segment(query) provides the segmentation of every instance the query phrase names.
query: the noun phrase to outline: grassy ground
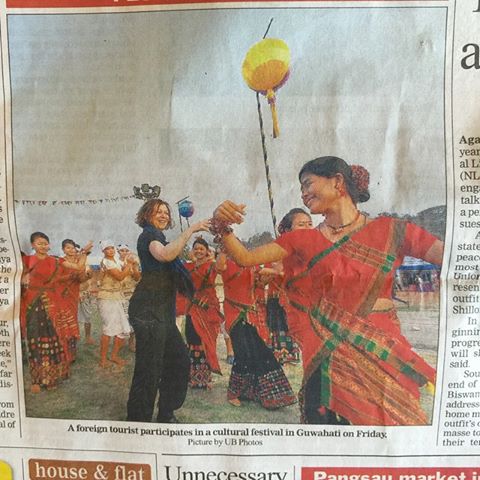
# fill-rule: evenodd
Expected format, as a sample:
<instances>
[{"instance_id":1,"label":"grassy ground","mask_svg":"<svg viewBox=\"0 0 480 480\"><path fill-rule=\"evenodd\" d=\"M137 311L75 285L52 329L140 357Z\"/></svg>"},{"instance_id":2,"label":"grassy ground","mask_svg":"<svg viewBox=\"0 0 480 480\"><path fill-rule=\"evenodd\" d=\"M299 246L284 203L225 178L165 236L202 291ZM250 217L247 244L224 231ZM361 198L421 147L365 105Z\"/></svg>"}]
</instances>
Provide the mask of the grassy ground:
<instances>
[{"instance_id":1,"label":"grassy ground","mask_svg":"<svg viewBox=\"0 0 480 480\"><path fill-rule=\"evenodd\" d=\"M125 348L121 355L129 362L123 369L116 366L103 369L98 366L99 353L98 336L100 329L99 318L94 318L93 328L97 345L88 345L81 341L79 345L77 359L72 366L70 378L62 383L56 390L44 391L38 394L30 394L30 380L27 366L25 365L25 389L27 416L34 417L70 419L124 420L126 416L126 406L133 369L134 355ZM230 406L226 398L230 367L225 361L226 351L223 339L220 335L218 345L218 353L223 375L214 375L214 386L210 391L189 389L185 405L176 413L181 423L250 423L299 423L299 405L294 405L274 411L268 411L250 401L239 407ZM285 365L285 371L296 393L300 388L303 368L299 365Z\"/></svg>"},{"instance_id":2,"label":"grassy ground","mask_svg":"<svg viewBox=\"0 0 480 480\"><path fill-rule=\"evenodd\" d=\"M123 369L115 366L103 369L98 366L100 321L96 316L93 323L93 329L97 345L86 345L82 340L79 345L77 360L72 366L70 378L64 382L55 390L34 394L30 393L30 382L28 366L24 365L24 378L27 416L46 418L104 420L124 420L126 416L126 406L133 369L134 354L125 349L122 356L129 361ZM299 423L299 409L297 404L274 411L267 411L255 403L247 402L240 407L231 406L226 400L226 396L230 367L225 361L226 354L223 339L219 336L218 349L223 375L214 377L214 384L212 390L189 390L185 405L176 413L181 423ZM431 329L438 331L438 312L429 308L420 314L416 305L412 306L413 313L406 306L399 312L406 335L424 358L432 365L436 365L436 345L425 345L423 340L426 336L434 339L438 336ZM300 365L285 365L285 371L295 392L299 390L302 378L302 369ZM425 409L430 412L432 408L432 397L427 394L422 394L422 403Z\"/></svg>"}]
</instances>

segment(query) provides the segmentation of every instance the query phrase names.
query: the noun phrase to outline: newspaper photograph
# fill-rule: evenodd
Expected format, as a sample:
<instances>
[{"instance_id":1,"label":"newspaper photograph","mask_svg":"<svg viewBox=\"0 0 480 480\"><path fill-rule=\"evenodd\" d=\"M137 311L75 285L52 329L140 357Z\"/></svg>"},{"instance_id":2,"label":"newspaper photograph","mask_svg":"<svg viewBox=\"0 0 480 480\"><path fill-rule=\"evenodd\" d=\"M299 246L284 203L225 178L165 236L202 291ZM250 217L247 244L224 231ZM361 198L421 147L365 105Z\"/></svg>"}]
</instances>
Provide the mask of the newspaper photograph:
<instances>
[{"instance_id":1,"label":"newspaper photograph","mask_svg":"<svg viewBox=\"0 0 480 480\"><path fill-rule=\"evenodd\" d=\"M4 155L0 212L0 422L0 479L191 480L476 480L480 431L480 352L478 263L480 154L475 105L480 48L475 39L480 4L450 0L182 3L118 0L7 0L1 14Z\"/></svg>"}]
</instances>

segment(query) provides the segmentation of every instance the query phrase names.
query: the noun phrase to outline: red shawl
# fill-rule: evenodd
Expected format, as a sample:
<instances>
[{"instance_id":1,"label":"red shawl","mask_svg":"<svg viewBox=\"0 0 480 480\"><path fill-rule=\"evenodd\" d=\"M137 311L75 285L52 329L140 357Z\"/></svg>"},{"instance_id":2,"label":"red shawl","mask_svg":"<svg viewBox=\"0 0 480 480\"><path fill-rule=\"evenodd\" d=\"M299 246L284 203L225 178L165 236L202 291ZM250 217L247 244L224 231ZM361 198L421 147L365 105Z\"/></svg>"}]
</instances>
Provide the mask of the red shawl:
<instances>
[{"instance_id":1,"label":"red shawl","mask_svg":"<svg viewBox=\"0 0 480 480\"><path fill-rule=\"evenodd\" d=\"M73 314L72 305L72 299L69 295L69 291L66 287L70 280L72 273L61 265L62 261L55 257L49 256L41 260L35 255L23 257L24 267L24 274L28 279L28 287L23 291L22 296L20 316L22 331L25 335L29 310L38 299L42 301L47 314L51 320L59 338L63 343L69 338L79 336L77 316Z\"/></svg>"}]
</instances>

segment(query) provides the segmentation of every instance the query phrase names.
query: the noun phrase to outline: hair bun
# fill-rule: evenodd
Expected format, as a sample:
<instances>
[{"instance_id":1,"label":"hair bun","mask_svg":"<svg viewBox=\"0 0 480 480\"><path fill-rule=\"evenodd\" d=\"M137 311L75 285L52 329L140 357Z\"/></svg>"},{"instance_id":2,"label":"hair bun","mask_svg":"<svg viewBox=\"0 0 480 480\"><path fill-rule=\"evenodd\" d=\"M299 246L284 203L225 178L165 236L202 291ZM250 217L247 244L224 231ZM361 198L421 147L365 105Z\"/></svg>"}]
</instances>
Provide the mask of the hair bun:
<instances>
[{"instance_id":1,"label":"hair bun","mask_svg":"<svg viewBox=\"0 0 480 480\"><path fill-rule=\"evenodd\" d=\"M351 165L352 179L360 193L368 192L370 176L368 171L363 166L357 165Z\"/></svg>"}]
</instances>

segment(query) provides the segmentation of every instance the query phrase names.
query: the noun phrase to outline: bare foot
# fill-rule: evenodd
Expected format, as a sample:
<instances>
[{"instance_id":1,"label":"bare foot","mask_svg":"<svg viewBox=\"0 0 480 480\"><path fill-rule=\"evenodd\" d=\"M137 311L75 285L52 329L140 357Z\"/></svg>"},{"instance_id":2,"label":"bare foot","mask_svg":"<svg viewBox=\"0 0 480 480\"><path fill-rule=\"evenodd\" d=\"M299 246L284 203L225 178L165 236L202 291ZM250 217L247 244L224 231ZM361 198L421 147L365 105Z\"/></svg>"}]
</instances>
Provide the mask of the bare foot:
<instances>
[{"instance_id":1,"label":"bare foot","mask_svg":"<svg viewBox=\"0 0 480 480\"><path fill-rule=\"evenodd\" d=\"M36 384L33 384L30 390L32 394L37 394L41 392L41 388L40 385Z\"/></svg>"},{"instance_id":2,"label":"bare foot","mask_svg":"<svg viewBox=\"0 0 480 480\"><path fill-rule=\"evenodd\" d=\"M85 343L89 345L96 345L96 344L95 340L91 337L87 337L86 339L85 337Z\"/></svg>"},{"instance_id":3,"label":"bare foot","mask_svg":"<svg viewBox=\"0 0 480 480\"><path fill-rule=\"evenodd\" d=\"M104 369L109 367L110 365L111 367L111 362L108 360L100 360L99 365L101 368L105 368Z\"/></svg>"},{"instance_id":4,"label":"bare foot","mask_svg":"<svg viewBox=\"0 0 480 480\"><path fill-rule=\"evenodd\" d=\"M113 357L112 355L111 360L112 362L120 366L125 366L125 365L127 362L121 358L117 356Z\"/></svg>"},{"instance_id":5,"label":"bare foot","mask_svg":"<svg viewBox=\"0 0 480 480\"><path fill-rule=\"evenodd\" d=\"M232 405L236 407L240 407L241 405L241 401L237 398L231 398L233 399L228 399L228 402Z\"/></svg>"}]
</instances>

